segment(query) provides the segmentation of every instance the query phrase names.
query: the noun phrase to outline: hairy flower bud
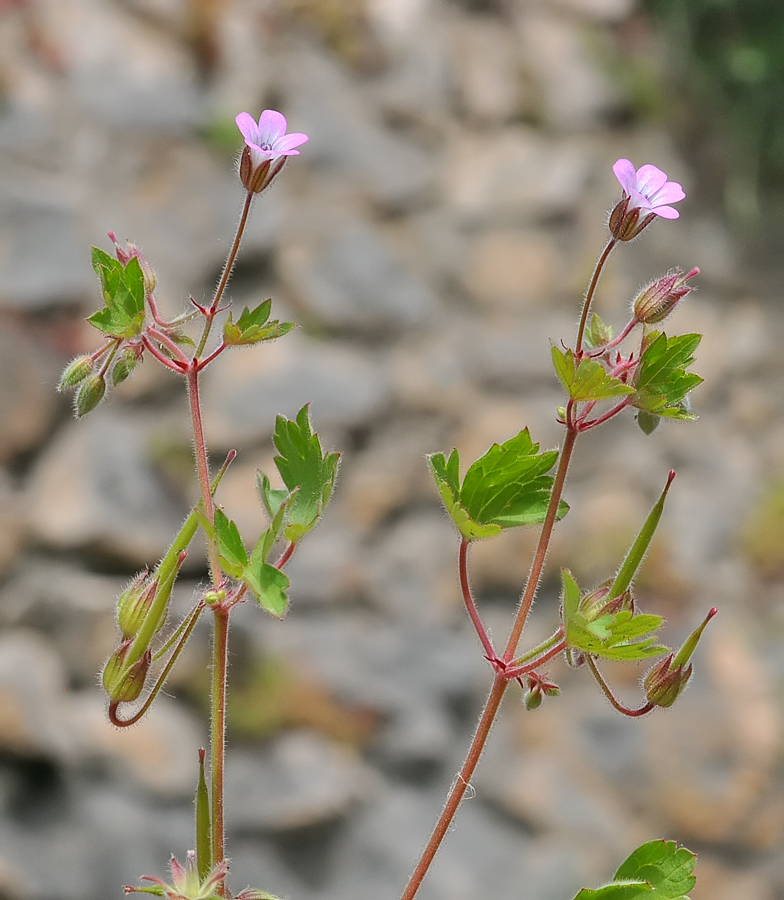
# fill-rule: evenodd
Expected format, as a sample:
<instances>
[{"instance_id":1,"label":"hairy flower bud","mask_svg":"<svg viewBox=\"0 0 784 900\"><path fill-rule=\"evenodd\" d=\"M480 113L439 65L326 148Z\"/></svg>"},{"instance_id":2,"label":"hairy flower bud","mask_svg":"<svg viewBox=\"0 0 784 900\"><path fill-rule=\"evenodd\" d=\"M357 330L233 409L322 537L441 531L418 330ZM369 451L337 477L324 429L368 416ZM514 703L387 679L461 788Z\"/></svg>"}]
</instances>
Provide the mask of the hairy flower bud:
<instances>
[{"instance_id":1,"label":"hairy flower bud","mask_svg":"<svg viewBox=\"0 0 784 900\"><path fill-rule=\"evenodd\" d=\"M92 357L88 355L84 355L75 358L67 365L62 374L57 390L62 391L76 386L92 373L94 365L94 361Z\"/></svg>"},{"instance_id":2,"label":"hairy flower bud","mask_svg":"<svg viewBox=\"0 0 784 900\"><path fill-rule=\"evenodd\" d=\"M126 248L122 248L117 241L115 233L111 231L107 233L115 246L115 254L118 260L123 266L127 266L132 258L137 258L143 275L145 294L147 296L153 294L157 284L157 277L148 260L138 247L130 241L126 240Z\"/></svg>"},{"instance_id":3,"label":"hairy flower bud","mask_svg":"<svg viewBox=\"0 0 784 900\"><path fill-rule=\"evenodd\" d=\"M115 387L128 378L138 363L140 356L139 352L133 347L126 347L112 368L112 382Z\"/></svg>"},{"instance_id":4,"label":"hairy flower bud","mask_svg":"<svg viewBox=\"0 0 784 900\"><path fill-rule=\"evenodd\" d=\"M702 623L689 636L677 653L672 652L652 667L644 677L643 682L648 702L656 706L670 707L682 692L692 675L693 667L689 661L707 624L716 613L716 608L712 608Z\"/></svg>"},{"instance_id":5,"label":"hairy flower bud","mask_svg":"<svg viewBox=\"0 0 784 900\"><path fill-rule=\"evenodd\" d=\"M256 161L250 147L245 146L240 157L239 170L240 180L247 190L252 193L259 193L267 187L281 170L286 160L285 156L277 160L267 159Z\"/></svg>"},{"instance_id":6,"label":"hairy flower bud","mask_svg":"<svg viewBox=\"0 0 784 900\"><path fill-rule=\"evenodd\" d=\"M108 659L102 674L102 683L112 703L127 703L135 701L140 695L144 686L151 662L152 655L149 649L136 661L126 668L125 659L132 642L129 638L119 646Z\"/></svg>"},{"instance_id":7,"label":"hairy flower bud","mask_svg":"<svg viewBox=\"0 0 784 900\"><path fill-rule=\"evenodd\" d=\"M699 274L699 269L695 267L685 275L679 270L669 273L646 286L638 295L633 303L633 314L637 322L648 325L661 323L674 309L677 305L693 288L685 283L691 278Z\"/></svg>"},{"instance_id":8,"label":"hairy flower bud","mask_svg":"<svg viewBox=\"0 0 784 900\"><path fill-rule=\"evenodd\" d=\"M145 621L155 599L159 581L155 579L150 582L146 582L147 573L143 572L117 599L117 624L124 637L136 637Z\"/></svg>"},{"instance_id":9,"label":"hairy flower bud","mask_svg":"<svg viewBox=\"0 0 784 900\"><path fill-rule=\"evenodd\" d=\"M87 376L80 384L74 399L74 408L77 418L82 417L96 408L105 395L106 389L106 381L104 376L98 373L94 373Z\"/></svg>"}]
</instances>

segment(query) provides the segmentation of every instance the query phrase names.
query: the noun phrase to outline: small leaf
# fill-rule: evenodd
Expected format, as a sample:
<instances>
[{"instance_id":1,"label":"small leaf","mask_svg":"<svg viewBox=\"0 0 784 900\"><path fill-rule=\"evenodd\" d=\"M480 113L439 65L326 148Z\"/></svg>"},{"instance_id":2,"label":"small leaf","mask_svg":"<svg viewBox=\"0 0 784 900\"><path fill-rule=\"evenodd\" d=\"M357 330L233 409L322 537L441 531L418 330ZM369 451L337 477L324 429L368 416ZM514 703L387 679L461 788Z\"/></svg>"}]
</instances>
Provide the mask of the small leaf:
<instances>
[{"instance_id":1,"label":"small leaf","mask_svg":"<svg viewBox=\"0 0 784 900\"><path fill-rule=\"evenodd\" d=\"M696 418L689 410L687 399L688 393L703 381L701 376L685 371L694 361L693 354L701 340L701 334L687 334L668 338L664 333L654 331L647 334L635 381L636 394L631 404L643 412L659 417L692 420Z\"/></svg>"},{"instance_id":2,"label":"small leaf","mask_svg":"<svg viewBox=\"0 0 784 900\"><path fill-rule=\"evenodd\" d=\"M658 426L661 421L659 417L647 412L643 410L638 410L636 420L639 428L647 435L651 435Z\"/></svg>"},{"instance_id":3,"label":"small leaf","mask_svg":"<svg viewBox=\"0 0 784 900\"><path fill-rule=\"evenodd\" d=\"M199 876L202 881L207 877L213 866L211 843L211 828L210 799L205 777L205 752L202 748L199 752L199 777L197 787L195 808L196 828L196 843L197 869Z\"/></svg>"},{"instance_id":4,"label":"small leaf","mask_svg":"<svg viewBox=\"0 0 784 900\"><path fill-rule=\"evenodd\" d=\"M240 577L248 561L247 554L236 524L226 516L220 508L215 508L214 524L220 563L226 574L235 578Z\"/></svg>"},{"instance_id":5,"label":"small leaf","mask_svg":"<svg viewBox=\"0 0 784 900\"><path fill-rule=\"evenodd\" d=\"M589 349L596 349L605 345L611 341L613 337L613 327L604 323L598 315L594 312L584 335L585 346Z\"/></svg>"},{"instance_id":6,"label":"small leaf","mask_svg":"<svg viewBox=\"0 0 784 900\"><path fill-rule=\"evenodd\" d=\"M613 882L597 889L582 889L573 900L652 900L688 900L687 894L694 887L696 880L692 873L696 862L696 856L684 847L678 848L674 841L655 840L642 845L633 852L616 872Z\"/></svg>"},{"instance_id":7,"label":"small leaf","mask_svg":"<svg viewBox=\"0 0 784 900\"><path fill-rule=\"evenodd\" d=\"M282 323L278 320L269 321L272 300L268 299L253 310L245 307L235 323L230 312L224 324L223 338L225 345L249 345L278 338L283 336L296 327L294 323Z\"/></svg>"},{"instance_id":8,"label":"small leaf","mask_svg":"<svg viewBox=\"0 0 784 900\"><path fill-rule=\"evenodd\" d=\"M298 413L295 420L289 420L279 414L273 441L280 455L275 457L275 463L284 482L290 493L297 491L287 507L284 534L289 541L296 542L316 524L332 493L336 477L340 454L335 452L324 454L317 434L313 433L309 416L309 408L307 404ZM266 502L272 507L280 496L268 492Z\"/></svg>"},{"instance_id":9,"label":"small leaf","mask_svg":"<svg viewBox=\"0 0 784 900\"><path fill-rule=\"evenodd\" d=\"M587 357L580 360L578 364L572 350L561 351L557 346L552 345L551 352L556 373L571 399L580 402L591 402L635 393L635 389L607 373L600 363Z\"/></svg>"},{"instance_id":10,"label":"small leaf","mask_svg":"<svg viewBox=\"0 0 784 900\"><path fill-rule=\"evenodd\" d=\"M261 607L277 618L283 618L288 608L288 599L286 592L290 583L286 574L275 567L259 560L254 560L253 564L246 567L242 575L242 580L256 597Z\"/></svg>"}]
</instances>

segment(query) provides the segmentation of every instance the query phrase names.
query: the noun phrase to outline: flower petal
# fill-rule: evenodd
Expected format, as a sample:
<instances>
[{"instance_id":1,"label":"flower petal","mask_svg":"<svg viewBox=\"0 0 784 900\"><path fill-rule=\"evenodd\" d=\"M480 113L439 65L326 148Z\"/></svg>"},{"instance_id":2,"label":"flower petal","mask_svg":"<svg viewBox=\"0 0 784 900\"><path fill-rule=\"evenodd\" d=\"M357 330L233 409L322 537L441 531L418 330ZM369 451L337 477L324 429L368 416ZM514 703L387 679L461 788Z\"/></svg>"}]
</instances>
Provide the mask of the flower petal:
<instances>
[{"instance_id":1,"label":"flower petal","mask_svg":"<svg viewBox=\"0 0 784 900\"><path fill-rule=\"evenodd\" d=\"M654 207L659 205L677 202L684 199L686 195L680 184L673 182L668 182L661 188L652 194L648 195L651 202Z\"/></svg>"},{"instance_id":2,"label":"flower petal","mask_svg":"<svg viewBox=\"0 0 784 900\"><path fill-rule=\"evenodd\" d=\"M613 171L620 184L624 191L628 194L637 187L636 172L633 164L627 159L621 158L613 166Z\"/></svg>"},{"instance_id":3,"label":"flower petal","mask_svg":"<svg viewBox=\"0 0 784 900\"><path fill-rule=\"evenodd\" d=\"M292 133L285 135L277 140L273 148L275 154L285 155L294 152L293 148L301 145L309 140L308 135L301 133ZM300 152L296 150L296 155Z\"/></svg>"},{"instance_id":4,"label":"flower petal","mask_svg":"<svg viewBox=\"0 0 784 900\"><path fill-rule=\"evenodd\" d=\"M259 121L259 143L263 144L267 144L271 147L281 138L286 134L287 123L283 114L274 110L264 110L261 115Z\"/></svg>"},{"instance_id":5,"label":"flower petal","mask_svg":"<svg viewBox=\"0 0 784 900\"><path fill-rule=\"evenodd\" d=\"M668 206L657 206L652 211L657 215L667 219L675 219L679 218L679 212L673 208Z\"/></svg>"},{"instance_id":6,"label":"flower petal","mask_svg":"<svg viewBox=\"0 0 784 900\"><path fill-rule=\"evenodd\" d=\"M641 167L636 174L637 186L637 190L649 198L654 193L663 187L667 181L667 177L665 173L653 165L648 164Z\"/></svg>"},{"instance_id":7,"label":"flower petal","mask_svg":"<svg viewBox=\"0 0 784 900\"><path fill-rule=\"evenodd\" d=\"M258 126L254 118L248 112L242 112L234 118L240 131L247 143L259 144L259 131Z\"/></svg>"}]
</instances>

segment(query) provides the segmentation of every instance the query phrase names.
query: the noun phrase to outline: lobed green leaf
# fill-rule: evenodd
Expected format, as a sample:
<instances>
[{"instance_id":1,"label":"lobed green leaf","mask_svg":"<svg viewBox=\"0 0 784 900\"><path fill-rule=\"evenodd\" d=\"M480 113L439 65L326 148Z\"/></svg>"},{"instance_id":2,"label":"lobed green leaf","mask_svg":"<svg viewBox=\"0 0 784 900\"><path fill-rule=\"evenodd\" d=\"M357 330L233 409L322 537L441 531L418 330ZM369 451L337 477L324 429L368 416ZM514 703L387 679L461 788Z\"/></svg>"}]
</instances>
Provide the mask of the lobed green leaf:
<instances>
[{"instance_id":1,"label":"lobed green leaf","mask_svg":"<svg viewBox=\"0 0 784 900\"><path fill-rule=\"evenodd\" d=\"M697 882L693 872L696 861L695 855L685 848L677 846L674 841L654 840L641 845L627 858L617 871L611 883L597 889L582 889L573 900L643 900L689 900L687 895Z\"/></svg>"},{"instance_id":2,"label":"lobed green leaf","mask_svg":"<svg viewBox=\"0 0 784 900\"><path fill-rule=\"evenodd\" d=\"M635 393L635 389L607 373L603 366L595 360L585 357L578 363L572 350L561 351L557 346L552 345L551 352L556 373L570 398L579 402L592 402Z\"/></svg>"},{"instance_id":3,"label":"lobed green leaf","mask_svg":"<svg viewBox=\"0 0 784 900\"><path fill-rule=\"evenodd\" d=\"M636 395L631 403L643 412L659 417L690 420L697 418L688 409L687 395L704 380L699 375L685 371L694 361L693 354L701 340L701 334L690 334L668 337L663 333L654 331L647 334L635 382Z\"/></svg>"},{"instance_id":4,"label":"lobed green leaf","mask_svg":"<svg viewBox=\"0 0 784 900\"><path fill-rule=\"evenodd\" d=\"M431 455L428 461L439 491L446 508L462 535L470 540L493 536L505 528L541 523L545 518L552 488L552 477L545 475L557 461L557 451L539 452L539 446L532 442L527 428L503 444L495 444L478 460L469 467L461 485L459 470L460 465L458 451L454 448L447 459L442 452ZM568 510L567 504L560 502L557 517L562 518Z\"/></svg>"}]
</instances>

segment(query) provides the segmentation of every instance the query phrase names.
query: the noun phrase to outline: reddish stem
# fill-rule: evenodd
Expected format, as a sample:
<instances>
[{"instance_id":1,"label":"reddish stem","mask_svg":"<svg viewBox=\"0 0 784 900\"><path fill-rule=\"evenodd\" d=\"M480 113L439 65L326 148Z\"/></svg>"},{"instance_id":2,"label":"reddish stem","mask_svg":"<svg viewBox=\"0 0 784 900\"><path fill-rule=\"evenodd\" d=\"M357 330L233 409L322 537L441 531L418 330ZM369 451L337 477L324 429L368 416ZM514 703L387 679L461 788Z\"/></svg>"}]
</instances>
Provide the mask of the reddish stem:
<instances>
[{"instance_id":1,"label":"reddish stem","mask_svg":"<svg viewBox=\"0 0 784 900\"><path fill-rule=\"evenodd\" d=\"M582 344L588 316L592 301L598 282L607 259L617 243L617 238L611 237L608 241L599 258L595 267L584 299L575 347L575 355L580 356L582 352Z\"/></svg>"},{"instance_id":2,"label":"reddish stem","mask_svg":"<svg viewBox=\"0 0 784 900\"><path fill-rule=\"evenodd\" d=\"M520 667L507 667L503 673L505 678L511 680L532 672L551 659L558 655L566 649L566 641L562 640L535 660Z\"/></svg>"},{"instance_id":3,"label":"reddish stem","mask_svg":"<svg viewBox=\"0 0 784 900\"><path fill-rule=\"evenodd\" d=\"M183 364L176 360L172 360L160 351L153 341L149 340L146 335L142 335L142 342L145 348L160 362L165 366L181 375L186 371L187 363Z\"/></svg>"},{"instance_id":4,"label":"reddish stem","mask_svg":"<svg viewBox=\"0 0 784 900\"><path fill-rule=\"evenodd\" d=\"M491 641L482 623L471 591L468 574L467 558L469 542L466 538L462 536L459 552L459 579L464 602L469 615L485 652L486 658L492 662L497 657Z\"/></svg>"},{"instance_id":5,"label":"reddish stem","mask_svg":"<svg viewBox=\"0 0 784 900\"><path fill-rule=\"evenodd\" d=\"M591 656L586 655L585 658L591 672L605 695L613 707L619 712L628 717L640 717L650 712L655 708L654 704L647 702L642 706L638 708L630 708L621 703L614 695L611 689L601 674L595 662Z\"/></svg>"},{"instance_id":6,"label":"reddish stem","mask_svg":"<svg viewBox=\"0 0 784 900\"><path fill-rule=\"evenodd\" d=\"M279 558L274 564L275 568L282 569L292 556L296 546L296 542L290 542Z\"/></svg>"},{"instance_id":7,"label":"reddish stem","mask_svg":"<svg viewBox=\"0 0 784 900\"><path fill-rule=\"evenodd\" d=\"M146 329L146 335L167 348L173 356L175 361L187 366L189 360L178 345L166 334L153 327L149 326Z\"/></svg>"}]
</instances>

